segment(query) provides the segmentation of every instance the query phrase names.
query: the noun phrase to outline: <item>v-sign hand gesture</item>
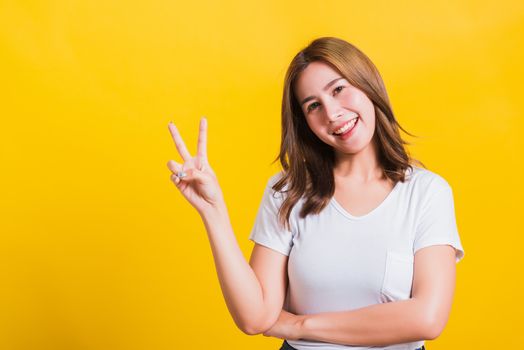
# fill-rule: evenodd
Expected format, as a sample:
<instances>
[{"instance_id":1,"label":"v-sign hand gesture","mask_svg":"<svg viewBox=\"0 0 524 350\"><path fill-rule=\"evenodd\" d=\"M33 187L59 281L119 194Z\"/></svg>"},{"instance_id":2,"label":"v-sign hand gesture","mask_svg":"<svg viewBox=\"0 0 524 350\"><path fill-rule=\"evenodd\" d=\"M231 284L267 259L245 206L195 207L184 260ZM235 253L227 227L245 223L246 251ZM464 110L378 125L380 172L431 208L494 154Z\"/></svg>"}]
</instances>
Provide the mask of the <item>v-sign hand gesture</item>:
<instances>
[{"instance_id":1,"label":"v-sign hand gesture","mask_svg":"<svg viewBox=\"0 0 524 350\"><path fill-rule=\"evenodd\" d=\"M207 122L206 118L202 117L200 123L197 150L197 154L194 158L189 153L181 136L178 130L174 124L169 123L168 126L177 149L184 162L180 164L172 160L168 161L167 166L172 171L171 179L179 190L195 209L202 215L206 210L222 205L223 199L223 195L215 174L208 162L207 157ZM181 170L187 174L181 178L177 176Z\"/></svg>"}]
</instances>

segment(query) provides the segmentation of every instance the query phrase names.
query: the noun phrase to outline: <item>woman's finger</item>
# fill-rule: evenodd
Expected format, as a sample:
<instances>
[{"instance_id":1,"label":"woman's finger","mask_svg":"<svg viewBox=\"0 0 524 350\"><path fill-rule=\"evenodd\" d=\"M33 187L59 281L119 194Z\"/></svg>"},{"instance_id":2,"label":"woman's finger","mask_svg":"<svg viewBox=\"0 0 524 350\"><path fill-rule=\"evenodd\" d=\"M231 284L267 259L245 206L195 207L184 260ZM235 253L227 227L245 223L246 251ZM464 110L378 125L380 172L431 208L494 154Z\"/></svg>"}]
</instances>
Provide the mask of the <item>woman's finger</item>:
<instances>
[{"instance_id":1,"label":"woman's finger","mask_svg":"<svg viewBox=\"0 0 524 350\"><path fill-rule=\"evenodd\" d=\"M167 166L172 173L177 174L179 173L177 172L183 171L183 165L176 162L172 160L170 160L167 162Z\"/></svg>"},{"instance_id":2,"label":"woman's finger","mask_svg":"<svg viewBox=\"0 0 524 350\"><path fill-rule=\"evenodd\" d=\"M172 174L171 174L170 178L172 182L173 182L177 185L181 182L180 178L174 173Z\"/></svg>"},{"instance_id":3,"label":"woman's finger","mask_svg":"<svg viewBox=\"0 0 524 350\"><path fill-rule=\"evenodd\" d=\"M172 160L169 160L167 164L167 165L169 169L172 173L170 177L171 181L175 183L177 185L181 182L181 178L179 176L183 170L183 165L176 162Z\"/></svg>"},{"instance_id":4,"label":"woman's finger","mask_svg":"<svg viewBox=\"0 0 524 350\"><path fill-rule=\"evenodd\" d=\"M197 155L200 160L200 168L206 164L207 160L207 121L206 117L203 116L200 121L199 132L197 150Z\"/></svg>"},{"instance_id":5,"label":"woman's finger","mask_svg":"<svg viewBox=\"0 0 524 350\"><path fill-rule=\"evenodd\" d=\"M197 158L197 167L200 171L204 171L205 167L205 163L203 159L199 158Z\"/></svg>"},{"instance_id":6,"label":"woman's finger","mask_svg":"<svg viewBox=\"0 0 524 350\"><path fill-rule=\"evenodd\" d=\"M203 173L196 168L192 168L185 170L183 176L181 177L177 176L177 178L179 182L183 180L183 181L187 183L191 183L195 181L202 181L203 179ZM176 174L171 175L176 177Z\"/></svg>"},{"instance_id":7,"label":"woman's finger","mask_svg":"<svg viewBox=\"0 0 524 350\"><path fill-rule=\"evenodd\" d=\"M186 147L184 142L176 126L171 122L167 125L171 133L173 139L175 143L177 149L180 155L183 159L184 161L188 161L192 158Z\"/></svg>"}]
</instances>

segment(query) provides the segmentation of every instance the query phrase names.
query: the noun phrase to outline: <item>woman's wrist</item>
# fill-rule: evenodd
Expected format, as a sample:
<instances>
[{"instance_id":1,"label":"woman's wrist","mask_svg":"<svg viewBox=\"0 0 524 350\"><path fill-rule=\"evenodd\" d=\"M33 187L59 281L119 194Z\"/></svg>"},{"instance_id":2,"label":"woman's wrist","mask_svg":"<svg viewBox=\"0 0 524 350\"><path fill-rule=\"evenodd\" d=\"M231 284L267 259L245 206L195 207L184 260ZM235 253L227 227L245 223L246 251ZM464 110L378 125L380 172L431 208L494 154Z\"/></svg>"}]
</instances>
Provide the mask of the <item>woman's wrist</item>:
<instances>
[{"instance_id":1,"label":"woman's wrist","mask_svg":"<svg viewBox=\"0 0 524 350\"><path fill-rule=\"evenodd\" d=\"M202 209L198 211L201 216L203 217L214 216L222 214L227 211L225 200L221 199L213 203L209 203L202 208Z\"/></svg>"},{"instance_id":2,"label":"woman's wrist","mask_svg":"<svg viewBox=\"0 0 524 350\"><path fill-rule=\"evenodd\" d=\"M306 320L308 316L306 315L297 315L297 320L295 326L295 333L294 338L297 339L302 339L306 338L305 326Z\"/></svg>"},{"instance_id":3,"label":"woman's wrist","mask_svg":"<svg viewBox=\"0 0 524 350\"><path fill-rule=\"evenodd\" d=\"M206 209L200 212L199 213L206 227L212 224L216 224L225 221L229 221L228 211L225 202L221 201L221 202L211 205Z\"/></svg>"}]
</instances>

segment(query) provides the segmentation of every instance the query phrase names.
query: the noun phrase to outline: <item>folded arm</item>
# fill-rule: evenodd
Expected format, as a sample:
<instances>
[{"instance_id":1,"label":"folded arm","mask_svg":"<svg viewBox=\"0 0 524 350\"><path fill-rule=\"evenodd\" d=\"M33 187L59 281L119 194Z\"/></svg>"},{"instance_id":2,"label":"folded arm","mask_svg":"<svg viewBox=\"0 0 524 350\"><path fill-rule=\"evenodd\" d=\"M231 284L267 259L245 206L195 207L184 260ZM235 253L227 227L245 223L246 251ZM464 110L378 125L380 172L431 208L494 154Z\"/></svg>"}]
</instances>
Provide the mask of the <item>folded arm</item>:
<instances>
[{"instance_id":1,"label":"folded arm","mask_svg":"<svg viewBox=\"0 0 524 350\"><path fill-rule=\"evenodd\" d=\"M297 315L294 323L296 327L293 334L287 334L288 338L315 340L348 345L379 346L437 338L443 330L448 319L452 303L455 285L455 249L448 245L436 245L422 248L415 254L412 298L405 300L373 305L349 311L320 313L308 315Z\"/></svg>"}]
</instances>

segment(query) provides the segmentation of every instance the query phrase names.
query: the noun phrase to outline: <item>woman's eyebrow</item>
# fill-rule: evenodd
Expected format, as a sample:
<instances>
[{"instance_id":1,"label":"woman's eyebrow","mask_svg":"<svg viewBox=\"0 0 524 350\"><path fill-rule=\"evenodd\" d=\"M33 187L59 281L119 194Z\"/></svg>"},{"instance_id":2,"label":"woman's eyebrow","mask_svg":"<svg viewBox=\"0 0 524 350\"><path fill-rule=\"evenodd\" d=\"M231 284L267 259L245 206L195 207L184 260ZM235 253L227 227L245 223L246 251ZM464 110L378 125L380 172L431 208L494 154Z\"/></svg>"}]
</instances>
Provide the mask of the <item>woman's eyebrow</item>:
<instances>
[{"instance_id":1,"label":"woman's eyebrow","mask_svg":"<svg viewBox=\"0 0 524 350\"><path fill-rule=\"evenodd\" d=\"M344 77L340 77L331 81L325 86L323 90L326 90L337 81L341 79L344 79ZM315 98L314 96L311 96L307 97L302 101L300 105L302 106L305 103Z\"/></svg>"}]
</instances>

